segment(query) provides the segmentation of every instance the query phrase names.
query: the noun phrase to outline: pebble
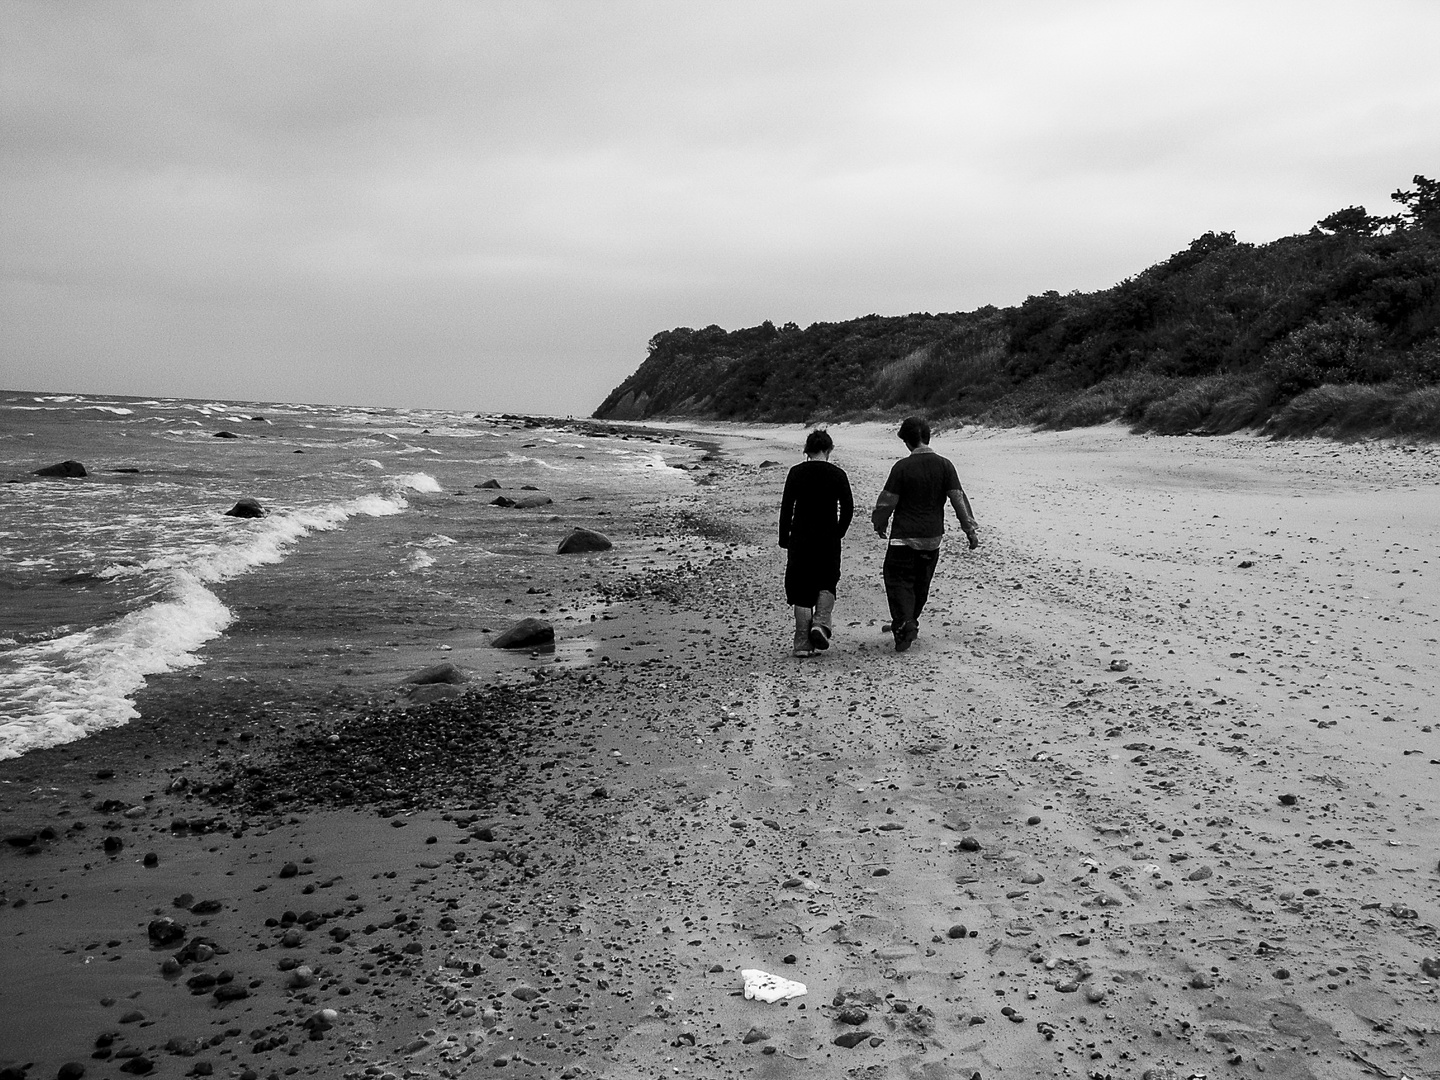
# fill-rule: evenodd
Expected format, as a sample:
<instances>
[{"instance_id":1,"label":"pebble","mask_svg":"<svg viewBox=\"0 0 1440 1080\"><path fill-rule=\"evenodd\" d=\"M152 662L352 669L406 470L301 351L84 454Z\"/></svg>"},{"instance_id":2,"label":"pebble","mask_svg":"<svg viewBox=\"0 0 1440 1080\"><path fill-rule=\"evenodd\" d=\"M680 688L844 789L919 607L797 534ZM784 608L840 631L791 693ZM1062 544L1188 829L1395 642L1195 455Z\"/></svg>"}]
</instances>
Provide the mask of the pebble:
<instances>
[{"instance_id":1,"label":"pebble","mask_svg":"<svg viewBox=\"0 0 1440 1080\"><path fill-rule=\"evenodd\" d=\"M742 1039L743 1044L747 1045L768 1040L771 1036L763 1030L757 1027L751 1027L745 1034Z\"/></svg>"},{"instance_id":2,"label":"pebble","mask_svg":"<svg viewBox=\"0 0 1440 1080\"><path fill-rule=\"evenodd\" d=\"M864 1030L841 1033L833 1039L833 1044L849 1049L855 1047L873 1036L872 1032Z\"/></svg>"},{"instance_id":3,"label":"pebble","mask_svg":"<svg viewBox=\"0 0 1440 1080\"><path fill-rule=\"evenodd\" d=\"M974 836L965 836L958 842L958 848L963 851L972 852L981 850L981 844Z\"/></svg>"},{"instance_id":4,"label":"pebble","mask_svg":"<svg viewBox=\"0 0 1440 1080\"><path fill-rule=\"evenodd\" d=\"M956 924L951 926L947 932L947 936L951 939L961 939L968 936L967 927L963 924Z\"/></svg>"},{"instance_id":5,"label":"pebble","mask_svg":"<svg viewBox=\"0 0 1440 1080\"><path fill-rule=\"evenodd\" d=\"M282 879L287 879L297 876L300 868L293 862L287 862L281 868L277 876Z\"/></svg>"},{"instance_id":6,"label":"pebble","mask_svg":"<svg viewBox=\"0 0 1440 1080\"><path fill-rule=\"evenodd\" d=\"M184 938L187 928L168 917L164 917L150 921L147 928L148 937L154 944L163 946L171 944Z\"/></svg>"},{"instance_id":7,"label":"pebble","mask_svg":"<svg viewBox=\"0 0 1440 1080\"><path fill-rule=\"evenodd\" d=\"M1440 978L1440 957L1427 957L1421 958L1420 965L1422 973L1431 978Z\"/></svg>"}]
</instances>

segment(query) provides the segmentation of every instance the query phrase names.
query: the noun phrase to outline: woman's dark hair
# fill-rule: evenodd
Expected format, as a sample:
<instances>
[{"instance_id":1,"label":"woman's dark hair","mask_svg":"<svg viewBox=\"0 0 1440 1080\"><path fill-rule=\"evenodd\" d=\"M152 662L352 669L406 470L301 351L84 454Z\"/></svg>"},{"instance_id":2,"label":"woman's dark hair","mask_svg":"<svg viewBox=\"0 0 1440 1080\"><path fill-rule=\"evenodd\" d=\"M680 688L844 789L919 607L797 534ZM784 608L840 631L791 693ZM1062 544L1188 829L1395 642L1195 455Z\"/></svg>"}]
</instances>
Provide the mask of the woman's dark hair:
<instances>
[{"instance_id":1,"label":"woman's dark hair","mask_svg":"<svg viewBox=\"0 0 1440 1080\"><path fill-rule=\"evenodd\" d=\"M810 432L807 436L804 447L804 452L808 455L833 451L833 441L828 432L822 429L817 429Z\"/></svg>"},{"instance_id":2,"label":"woman's dark hair","mask_svg":"<svg viewBox=\"0 0 1440 1080\"><path fill-rule=\"evenodd\" d=\"M898 435L907 445L912 447L929 443L931 434L930 426L926 420L917 416L909 416L903 420L898 431Z\"/></svg>"}]
</instances>

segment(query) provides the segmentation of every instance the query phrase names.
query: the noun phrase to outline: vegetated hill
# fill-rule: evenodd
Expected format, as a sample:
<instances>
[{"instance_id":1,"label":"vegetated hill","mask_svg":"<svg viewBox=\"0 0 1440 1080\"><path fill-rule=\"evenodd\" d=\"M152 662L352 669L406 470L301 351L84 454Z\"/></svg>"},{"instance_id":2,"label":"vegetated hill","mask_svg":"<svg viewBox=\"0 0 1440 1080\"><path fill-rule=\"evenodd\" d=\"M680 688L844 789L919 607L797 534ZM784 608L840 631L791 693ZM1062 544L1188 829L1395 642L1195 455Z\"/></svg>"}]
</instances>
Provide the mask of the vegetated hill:
<instances>
[{"instance_id":1,"label":"vegetated hill","mask_svg":"<svg viewBox=\"0 0 1440 1080\"><path fill-rule=\"evenodd\" d=\"M1393 217L1370 216L1363 207L1349 207L1323 218L1310 232L1259 245L1237 242L1233 233L1207 233L1170 258L1108 289L1091 293L1042 293L1017 306L947 314L869 315L846 322L757 326L738 330L677 328L652 337L647 360L596 409L597 419L689 417L746 421L803 422L885 416L916 410L940 420L1069 427L1123 420L1138 431L1224 433L1255 426L1277 434L1440 436L1440 182L1416 175L1414 189L1393 194L1404 210Z\"/></svg>"}]
</instances>

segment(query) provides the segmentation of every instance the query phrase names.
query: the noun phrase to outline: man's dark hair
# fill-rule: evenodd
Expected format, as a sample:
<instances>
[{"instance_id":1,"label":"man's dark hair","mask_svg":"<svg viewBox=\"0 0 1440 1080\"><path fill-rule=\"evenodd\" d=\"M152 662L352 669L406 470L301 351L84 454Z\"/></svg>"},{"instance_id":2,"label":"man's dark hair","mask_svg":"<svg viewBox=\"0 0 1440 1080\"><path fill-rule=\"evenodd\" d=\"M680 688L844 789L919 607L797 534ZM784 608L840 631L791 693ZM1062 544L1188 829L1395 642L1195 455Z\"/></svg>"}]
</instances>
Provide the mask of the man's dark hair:
<instances>
[{"instance_id":1,"label":"man's dark hair","mask_svg":"<svg viewBox=\"0 0 1440 1080\"><path fill-rule=\"evenodd\" d=\"M907 446L913 447L923 444L928 444L931 436L931 430L929 424L924 418L916 416L908 416L901 423L898 434Z\"/></svg>"},{"instance_id":2,"label":"man's dark hair","mask_svg":"<svg viewBox=\"0 0 1440 1080\"><path fill-rule=\"evenodd\" d=\"M833 441L828 432L822 429L817 429L810 432L807 436L804 447L804 451L807 455L832 451L834 446Z\"/></svg>"}]
</instances>

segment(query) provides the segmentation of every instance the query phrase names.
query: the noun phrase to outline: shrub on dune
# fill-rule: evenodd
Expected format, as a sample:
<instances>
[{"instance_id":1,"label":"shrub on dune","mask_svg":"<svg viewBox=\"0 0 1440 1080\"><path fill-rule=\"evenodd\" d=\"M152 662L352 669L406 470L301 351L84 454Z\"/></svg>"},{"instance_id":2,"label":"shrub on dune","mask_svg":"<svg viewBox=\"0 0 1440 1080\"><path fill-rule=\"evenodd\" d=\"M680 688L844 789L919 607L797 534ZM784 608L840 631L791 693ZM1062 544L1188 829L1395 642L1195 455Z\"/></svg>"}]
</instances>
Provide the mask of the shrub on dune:
<instances>
[{"instance_id":1,"label":"shrub on dune","mask_svg":"<svg viewBox=\"0 0 1440 1080\"><path fill-rule=\"evenodd\" d=\"M1399 435L1440 439L1440 385L1411 391L1395 406L1392 422L1395 433Z\"/></svg>"},{"instance_id":2,"label":"shrub on dune","mask_svg":"<svg viewBox=\"0 0 1440 1080\"><path fill-rule=\"evenodd\" d=\"M1392 389L1356 384L1325 384L1296 396L1281 409L1271 421L1270 430L1277 437L1302 436L1320 433L1343 435L1388 428L1401 395Z\"/></svg>"}]
</instances>

